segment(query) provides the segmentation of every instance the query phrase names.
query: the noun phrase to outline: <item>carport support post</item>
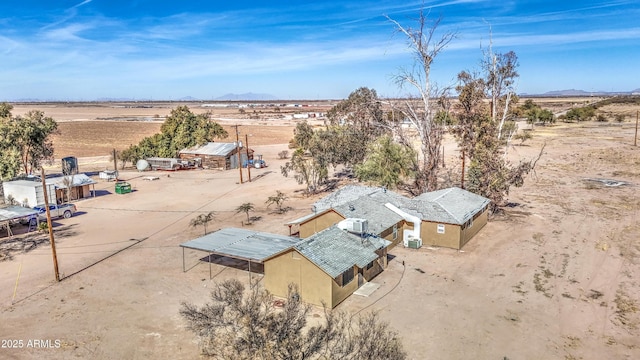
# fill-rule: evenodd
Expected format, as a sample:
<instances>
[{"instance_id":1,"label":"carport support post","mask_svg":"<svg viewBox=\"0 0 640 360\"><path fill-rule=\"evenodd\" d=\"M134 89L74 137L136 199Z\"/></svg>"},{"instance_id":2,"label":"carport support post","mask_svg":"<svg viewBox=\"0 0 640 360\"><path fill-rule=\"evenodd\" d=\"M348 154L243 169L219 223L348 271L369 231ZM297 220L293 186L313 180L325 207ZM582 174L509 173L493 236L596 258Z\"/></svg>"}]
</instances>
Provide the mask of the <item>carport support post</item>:
<instances>
[{"instance_id":1,"label":"carport support post","mask_svg":"<svg viewBox=\"0 0 640 360\"><path fill-rule=\"evenodd\" d=\"M184 247L182 247L183 263L183 273L186 272L185 263L185 252Z\"/></svg>"},{"instance_id":2,"label":"carport support post","mask_svg":"<svg viewBox=\"0 0 640 360\"><path fill-rule=\"evenodd\" d=\"M252 281L251 272L251 262L250 258L248 262L249 278L250 282L250 286L252 286L251 279Z\"/></svg>"},{"instance_id":3,"label":"carport support post","mask_svg":"<svg viewBox=\"0 0 640 360\"><path fill-rule=\"evenodd\" d=\"M212 275L211 262L211 253L209 253L209 259L208 257L209 266L210 280L212 279Z\"/></svg>"}]
</instances>

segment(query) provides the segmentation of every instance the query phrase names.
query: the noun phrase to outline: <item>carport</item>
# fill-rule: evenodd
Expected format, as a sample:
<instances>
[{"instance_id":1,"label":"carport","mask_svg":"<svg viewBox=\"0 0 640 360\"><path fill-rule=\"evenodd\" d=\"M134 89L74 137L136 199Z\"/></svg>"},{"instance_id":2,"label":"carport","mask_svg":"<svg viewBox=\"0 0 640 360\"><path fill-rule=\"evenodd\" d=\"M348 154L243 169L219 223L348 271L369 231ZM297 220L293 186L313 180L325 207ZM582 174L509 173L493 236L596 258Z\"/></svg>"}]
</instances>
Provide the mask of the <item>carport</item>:
<instances>
[{"instance_id":1,"label":"carport","mask_svg":"<svg viewBox=\"0 0 640 360\"><path fill-rule=\"evenodd\" d=\"M185 261L185 248L207 252L208 256L210 279L212 276L211 264L212 256L216 255L248 262L247 268L251 278L251 266L253 262L262 265L264 260L281 251L291 247L301 240L293 237L281 235L236 228L225 228L196 239L180 244L183 251L183 272L187 272Z\"/></svg>"},{"instance_id":2,"label":"carport","mask_svg":"<svg viewBox=\"0 0 640 360\"><path fill-rule=\"evenodd\" d=\"M7 231L7 236L11 238L14 236L11 230L11 223L17 221L22 218L27 218L39 213L39 211L33 209L20 206L11 206L4 208L0 208L0 228L6 227Z\"/></svg>"}]
</instances>

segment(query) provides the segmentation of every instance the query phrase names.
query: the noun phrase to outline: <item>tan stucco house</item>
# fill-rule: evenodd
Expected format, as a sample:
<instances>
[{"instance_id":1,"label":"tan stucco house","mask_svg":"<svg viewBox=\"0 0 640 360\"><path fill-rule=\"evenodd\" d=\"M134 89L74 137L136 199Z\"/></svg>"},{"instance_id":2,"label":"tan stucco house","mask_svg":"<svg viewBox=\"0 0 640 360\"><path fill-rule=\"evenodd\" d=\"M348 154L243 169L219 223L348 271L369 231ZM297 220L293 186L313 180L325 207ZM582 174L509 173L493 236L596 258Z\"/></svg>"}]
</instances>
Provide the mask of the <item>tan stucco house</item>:
<instances>
[{"instance_id":1,"label":"tan stucco house","mask_svg":"<svg viewBox=\"0 0 640 360\"><path fill-rule=\"evenodd\" d=\"M255 263L262 267L264 288L276 296L287 297L289 284L296 284L300 295L304 301L310 304L334 308L352 294L362 285L372 279L387 267L387 251L398 243L408 247L417 243L461 249L486 223L489 200L459 188L452 188L426 193L414 198L408 198L386 189L362 186L346 186L315 203L311 214L288 223L289 227L298 226L300 237L286 236L232 228L223 229L180 245L184 248L189 248L208 252L210 261L212 254L247 261L249 270ZM183 271L185 266L183 252Z\"/></svg>"},{"instance_id":2,"label":"tan stucco house","mask_svg":"<svg viewBox=\"0 0 640 360\"><path fill-rule=\"evenodd\" d=\"M299 236L304 238L335 224L347 218L364 218L369 220L369 228L371 233L391 241L391 248L401 242L406 246L408 238L412 237L421 239L422 244L460 249L486 224L489 199L456 187L426 193L414 198L409 198L383 188L350 185L342 188L315 203L312 208L313 213L287 223L290 228L297 227Z\"/></svg>"},{"instance_id":3,"label":"tan stucco house","mask_svg":"<svg viewBox=\"0 0 640 360\"><path fill-rule=\"evenodd\" d=\"M286 297L289 283L297 284L300 295L305 302L319 306L325 305L329 308L333 308L352 294L364 283L369 281L387 267L387 248L390 242L378 237L365 235L361 236L341 229L336 226L332 226L301 241L296 245L265 260L264 265L264 281L265 289L277 296Z\"/></svg>"},{"instance_id":4,"label":"tan stucco house","mask_svg":"<svg viewBox=\"0 0 640 360\"><path fill-rule=\"evenodd\" d=\"M184 249L192 249L206 252L210 255L200 259L211 264L212 259L222 257L246 262L241 268L263 273L263 283L266 290L277 296L286 297L290 283L296 284L300 295L304 301L310 304L332 308L336 306L354 292L363 284L369 281L385 269L387 265L387 248L391 242L375 236L368 235L364 232L357 233L337 226L332 226L305 239L236 228L225 228L179 245L183 248L183 271L186 271L184 253ZM232 261L222 261L231 265Z\"/></svg>"}]
</instances>

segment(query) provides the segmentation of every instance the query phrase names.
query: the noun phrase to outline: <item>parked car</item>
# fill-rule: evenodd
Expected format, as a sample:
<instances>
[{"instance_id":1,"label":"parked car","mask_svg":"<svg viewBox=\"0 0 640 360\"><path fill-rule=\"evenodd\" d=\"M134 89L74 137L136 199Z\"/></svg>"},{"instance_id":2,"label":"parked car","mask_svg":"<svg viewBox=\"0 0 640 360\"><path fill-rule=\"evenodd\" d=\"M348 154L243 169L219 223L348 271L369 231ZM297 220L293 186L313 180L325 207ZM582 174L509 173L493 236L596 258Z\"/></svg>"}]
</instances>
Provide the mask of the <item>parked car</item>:
<instances>
[{"instance_id":1,"label":"parked car","mask_svg":"<svg viewBox=\"0 0 640 360\"><path fill-rule=\"evenodd\" d=\"M50 204L49 208L52 219L57 218L63 218L67 219L73 216L77 210L76 206L73 204ZM39 211L38 216L41 222L46 221L46 209L44 205L38 205L32 209ZM25 218L21 221L22 223L35 225L37 222L36 215Z\"/></svg>"}]
</instances>

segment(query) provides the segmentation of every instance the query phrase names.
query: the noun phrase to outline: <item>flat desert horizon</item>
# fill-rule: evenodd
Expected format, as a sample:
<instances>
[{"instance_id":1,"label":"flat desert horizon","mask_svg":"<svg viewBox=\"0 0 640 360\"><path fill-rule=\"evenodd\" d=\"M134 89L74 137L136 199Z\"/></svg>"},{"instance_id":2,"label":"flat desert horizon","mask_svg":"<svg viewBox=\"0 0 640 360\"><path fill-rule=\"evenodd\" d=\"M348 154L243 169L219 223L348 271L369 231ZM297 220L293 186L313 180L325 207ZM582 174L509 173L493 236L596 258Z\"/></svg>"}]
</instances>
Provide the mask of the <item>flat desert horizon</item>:
<instances>
[{"instance_id":1,"label":"flat desert horizon","mask_svg":"<svg viewBox=\"0 0 640 360\"><path fill-rule=\"evenodd\" d=\"M635 124L639 105L613 105L599 109L612 120L531 126L520 120L517 125L533 134L531 140L511 146L508 157L512 162L535 157L544 145L544 153L523 186L509 191L509 206L491 220L461 251L434 247L392 249L388 268L371 281L380 287L368 296L351 295L335 309L353 314L374 311L397 332L410 359L640 359L640 192L640 147L634 146ZM202 107L199 102L183 103L196 113L208 112L228 130L239 124L240 138L248 137L250 147L263 156L269 167L251 170L252 182L239 183L238 171L203 170L140 173L130 166L119 174L135 189L131 194L114 194L114 183L95 178L97 196L77 201L78 215L53 223L62 282L54 282L49 238L17 226L13 237L0 229L0 340L51 340L52 348L1 348L0 357L12 359L127 358L156 358L191 359L199 357L198 341L178 312L184 300L200 306L208 302L213 284L233 277L248 286L252 275L240 265L201 262L202 254L187 251L183 270L183 251L178 245L203 235L203 229L189 226L190 220L199 214L215 210L216 216L208 230L236 227L288 235L287 222L310 213L312 204L329 193L303 195L304 186L279 172L286 161L277 155L287 147L299 118L295 114L327 112L329 105L312 101L301 107L249 108L240 113L239 108ZM146 104L82 103L15 103L12 113L17 116L36 109L59 121L59 133L53 137L56 161L46 168L49 173L59 172L60 157L78 156L81 172L111 169L110 151L123 149L159 131L163 119L177 103ZM599 97L533 99L543 107L559 114L575 105L590 104ZM446 167L440 171L458 174L462 164L454 139L445 136ZM286 193L291 210L283 215L264 203L276 190ZM249 226L235 209L248 201L256 205L252 215L259 219ZM312 323L324 312L315 306L309 318ZM624 114L624 122L612 121L614 114ZM357 184L354 180L340 178L338 184ZM614 180L624 185L608 186L605 180ZM322 118L307 119L321 127ZM155 182L143 179L155 175Z\"/></svg>"}]
</instances>

